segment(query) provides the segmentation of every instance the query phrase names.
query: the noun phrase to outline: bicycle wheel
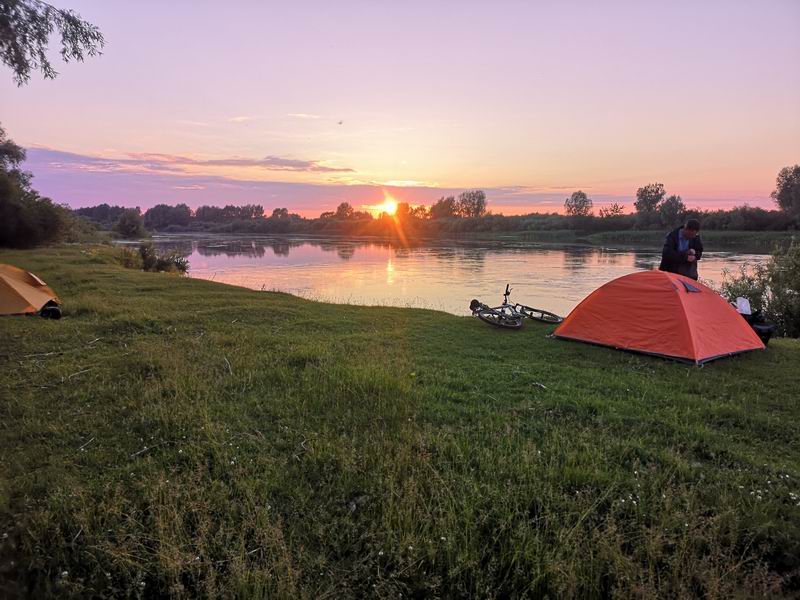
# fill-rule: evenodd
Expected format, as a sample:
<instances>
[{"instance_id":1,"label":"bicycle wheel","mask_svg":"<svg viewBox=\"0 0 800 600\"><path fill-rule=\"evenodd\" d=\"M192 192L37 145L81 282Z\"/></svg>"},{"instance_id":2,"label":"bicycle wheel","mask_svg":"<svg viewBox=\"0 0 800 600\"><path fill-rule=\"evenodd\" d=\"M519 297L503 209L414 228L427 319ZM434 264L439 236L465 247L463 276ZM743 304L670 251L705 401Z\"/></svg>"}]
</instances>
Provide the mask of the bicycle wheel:
<instances>
[{"instance_id":1,"label":"bicycle wheel","mask_svg":"<svg viewBox=\"0 0 800 600\"><path fill-rule=\"evenodd\" d=\"M499 311L489 308L476 310L473 314L483 321L491 325L502 328L511 329L518 329L522 327L523 321L522 317L518 315L513 315L505 314Z\"/></svg>"},{"instance_id":2,"label":"bicycle wheel","mask_svg":"<svg viewBox=\"0 0 800 600\"><path fill-rule=\"evenodd\" d=\"M517 304L514 309L528 318L546 323L557 324L563 322L563 317L557 315L551 312L539 309Z\"/></svg>"}]
</instances>

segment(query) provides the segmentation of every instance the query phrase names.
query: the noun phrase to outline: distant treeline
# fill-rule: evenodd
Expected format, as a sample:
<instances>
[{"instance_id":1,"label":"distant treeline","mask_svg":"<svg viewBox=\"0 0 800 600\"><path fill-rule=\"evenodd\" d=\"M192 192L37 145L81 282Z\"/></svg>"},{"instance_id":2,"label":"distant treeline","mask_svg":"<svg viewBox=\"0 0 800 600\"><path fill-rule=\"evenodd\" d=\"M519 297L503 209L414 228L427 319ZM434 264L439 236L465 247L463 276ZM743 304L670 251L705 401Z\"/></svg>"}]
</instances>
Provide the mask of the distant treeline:
<instances>
[{"instance_id":1,"label":"distant treeline","mask_svg":"<svg viewBox=\"0 0 800 600\"><path fill-rule=\"evenodd\" d=\"M689 218L700 219L703 230L762 231L797 230L800 219L800 165L789 169L791 176L778 179L778 189L774 194L781 210L768 210L745 205L726 210L700 210L687 208L679 196L667 196L663 184L649 184L637 190L633 212L627 212L623 205L616 204L601 208L598 215L593 215L591 198L579 190L565 201L566 214L545 213L511 216L490 213L484 192L477 190L466 191L457 197L443 197L428 207L399 203L393 215L382 213L376 216L364 211L357 211L347 202L341 203L335 211L323 212L318 218L307 218L291 212L286 208L276 208L267 214L261 205L200 206L193 212L185 203L174 206L160 204L144 212L106 204L75 210L77 214L130 237L141 233L141 228L161 232L193 232L271 234L288 233L374 235L400 237L450 235L491 232L558 231L570 230L588 233L635 230L662 230L677 226ZM781 202L788 186L797 199L789 195L789 202Z\"/></svg>"}]
</instances>

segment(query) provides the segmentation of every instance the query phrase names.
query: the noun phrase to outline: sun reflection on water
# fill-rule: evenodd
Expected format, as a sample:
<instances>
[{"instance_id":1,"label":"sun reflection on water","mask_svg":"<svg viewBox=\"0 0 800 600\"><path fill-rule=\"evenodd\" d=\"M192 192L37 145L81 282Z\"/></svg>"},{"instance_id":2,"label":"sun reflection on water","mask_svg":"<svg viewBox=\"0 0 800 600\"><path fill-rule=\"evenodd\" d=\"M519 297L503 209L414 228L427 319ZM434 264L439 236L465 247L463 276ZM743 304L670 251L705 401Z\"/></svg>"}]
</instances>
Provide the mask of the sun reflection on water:
<instances>
[{"instance_id":1,"label":"sun reflection on water","mask_svg":"<svg viewBox=\"0 0 800 600\"><path fill-rule=\"evenodd\" d=\"M394 282L394 268L391 257L387 259L386 270L387 274L386 281L387 285L392 285Z\"/></svg>"},{"instance_id":2,"label":"sun reflection on water","mask_svg":"<svg viewBox=\"0 0 800 600\"><path fill-rule=\"evenodd\" d=\"M155 243L166 248L173 248L189 257L191 276L261 290L278 290L314 299L370 305L411 306L443 310L456 314L468 314L469 301L474 297L490 304L499 304L506 282L514 288L511 299L565 315L589 293L609 280L638 270L656 268L661 257L657 249L635 250L579 246L486 242L431 242L426 245L393 244L387 241L264 236L257 238L160 239ZM743 262L764 260L765 256L706 252L701 269L701 277L715 284L721 283L723 267L734 270Z\"/></svg>"}]
</instances>

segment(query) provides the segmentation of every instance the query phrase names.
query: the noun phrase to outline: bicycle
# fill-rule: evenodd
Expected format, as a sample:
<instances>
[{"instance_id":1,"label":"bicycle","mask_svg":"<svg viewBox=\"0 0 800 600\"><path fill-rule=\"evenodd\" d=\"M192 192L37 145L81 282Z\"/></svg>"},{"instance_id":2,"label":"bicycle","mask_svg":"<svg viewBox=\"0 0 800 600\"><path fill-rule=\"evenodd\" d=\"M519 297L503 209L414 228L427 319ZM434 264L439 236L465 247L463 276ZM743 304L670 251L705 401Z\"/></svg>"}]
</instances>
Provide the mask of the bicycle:
<instances>
[{"instance_id":1,"label":"bicycle","mask_svg":"<svg viewBox=\"0 0 800 600\"><path fill-rule=\"evenodd\" d=\"M522 327L525 318L552 324L562 323L563 318L551 312L517 303L511 304L509 298L511 291L510 284L507 283L502 304L496 307L490 307L476 299L471 300L470 309L473 315L485 322L497 327L512 329L518 329Z\"/></svg>"}]
</instances>

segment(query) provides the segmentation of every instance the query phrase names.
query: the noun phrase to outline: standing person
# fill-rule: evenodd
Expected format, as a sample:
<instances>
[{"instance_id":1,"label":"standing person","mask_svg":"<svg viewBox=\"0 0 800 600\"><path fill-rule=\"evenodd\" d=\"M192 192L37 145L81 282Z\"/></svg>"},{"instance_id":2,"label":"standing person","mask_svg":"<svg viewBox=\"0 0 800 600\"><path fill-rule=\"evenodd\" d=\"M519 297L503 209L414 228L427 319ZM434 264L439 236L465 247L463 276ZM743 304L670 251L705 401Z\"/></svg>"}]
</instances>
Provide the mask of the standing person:
<instances>
[{"instance_id":1,"label":"standing person","mask_svg":"<svg viewBox=\"0 0 800 600\"><path fill-rule=\"evenodd\" d=\"M688 219L685 224L670 232L666 237L662 251L662 260L658 269L686 276L698 280L698 273L697 262L701 259L703 251L703 245L699 235L700 225L698 219Z\"/></svg>"}]
</instances>

